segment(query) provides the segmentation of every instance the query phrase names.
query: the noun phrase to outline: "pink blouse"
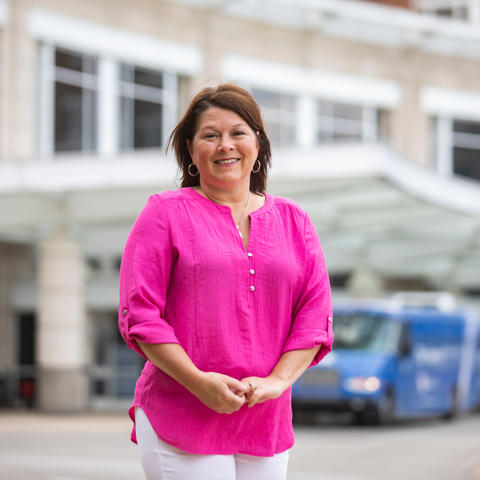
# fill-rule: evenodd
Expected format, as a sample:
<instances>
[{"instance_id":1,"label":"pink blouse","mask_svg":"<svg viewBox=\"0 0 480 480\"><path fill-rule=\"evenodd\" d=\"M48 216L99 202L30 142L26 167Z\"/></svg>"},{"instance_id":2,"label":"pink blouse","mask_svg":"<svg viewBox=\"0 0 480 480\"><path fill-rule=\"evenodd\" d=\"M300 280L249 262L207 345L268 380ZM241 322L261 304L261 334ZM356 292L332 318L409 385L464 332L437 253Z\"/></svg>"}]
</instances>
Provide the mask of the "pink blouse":
<instances>
[{"instance_id":1,"label":"pink blouse","mask_svg":"<svg viewBox=\"0 0 480 480\"><path fill-rule=\"evenodd\" d=\"M127 240L121 264L120 281L119 329L128 346L144 356L135 340L147 343L179 343L200 370L218 372L239 379L249 376L268 377L284 352L321 346L311 365L317 364L332 348L333 337L330 287L325 263L317 233L308 215L292 200L267 194L265 204L250 214L251 222L248 250L240 237L229 207L214 203L189 187L152 195L136 220ZM280 397L248 408L246 404L236 413L220 414L205 405L178 382L147 361L136 386L134 400L128 413L134 422L134 407L141 406L159 437L164 441L187 452L202 454L244 454L268 456L290 449L294 442L290 387ZM136 442L135 426L131 440Z\"/></svg>"}]
</instances>

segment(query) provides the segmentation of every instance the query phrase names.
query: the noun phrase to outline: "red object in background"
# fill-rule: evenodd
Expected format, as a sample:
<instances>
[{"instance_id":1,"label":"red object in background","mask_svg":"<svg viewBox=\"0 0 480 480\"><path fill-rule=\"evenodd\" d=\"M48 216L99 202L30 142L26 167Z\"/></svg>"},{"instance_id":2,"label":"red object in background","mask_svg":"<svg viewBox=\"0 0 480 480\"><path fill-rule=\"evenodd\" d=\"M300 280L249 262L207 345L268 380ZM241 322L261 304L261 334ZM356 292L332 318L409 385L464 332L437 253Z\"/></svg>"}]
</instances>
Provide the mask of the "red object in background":
<instances>
[{"instance_id":1,"label":"red object in background","mask_svg":"<svg viewBox=\"0 0 480 480\"><path fill-rule=\"evenodd\" d=\"M34 380L32 379L20 379L19 386L19 397L25 400L29 400L33 399L35 387L34 386Z\"/></svg>"},{"instance_id":2,"label":"red object in background","mask_svg":"<svg viewBox=\"0 0 480 480\"><path fill-rule=\"evenodd\" d=\"M381 4L387 6L398 7L402 8L413 9L412 1L410 0L363 0L368 2L373 3Z\"/></svg>"}]
</instances>

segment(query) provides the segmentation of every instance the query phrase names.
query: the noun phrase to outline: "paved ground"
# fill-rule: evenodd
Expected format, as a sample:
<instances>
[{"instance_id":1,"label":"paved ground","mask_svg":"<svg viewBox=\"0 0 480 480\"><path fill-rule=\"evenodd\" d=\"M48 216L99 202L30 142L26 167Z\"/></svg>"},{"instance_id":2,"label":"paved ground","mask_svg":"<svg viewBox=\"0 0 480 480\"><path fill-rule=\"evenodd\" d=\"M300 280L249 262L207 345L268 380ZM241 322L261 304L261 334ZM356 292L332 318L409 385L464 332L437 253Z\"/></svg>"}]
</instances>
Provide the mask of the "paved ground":
<instances>
[{"instance_id":1,"label":"paved ground","mask_svg":"<svg viewBox=\"0 0 480 480\"><path fill-rule=\"evenodd\" d=\"M291 453L289 480L431 480L480 480L480 413L449 423L436 420L406 423L385 428L367 427L353 427L343 421L322 419L314 425L296 425L296 444ZM130 421L126 415L47 416L29 413L0 413L0 480L144 480L138 458L136 446L129 441Z\"/></svg>"}]
</instances>

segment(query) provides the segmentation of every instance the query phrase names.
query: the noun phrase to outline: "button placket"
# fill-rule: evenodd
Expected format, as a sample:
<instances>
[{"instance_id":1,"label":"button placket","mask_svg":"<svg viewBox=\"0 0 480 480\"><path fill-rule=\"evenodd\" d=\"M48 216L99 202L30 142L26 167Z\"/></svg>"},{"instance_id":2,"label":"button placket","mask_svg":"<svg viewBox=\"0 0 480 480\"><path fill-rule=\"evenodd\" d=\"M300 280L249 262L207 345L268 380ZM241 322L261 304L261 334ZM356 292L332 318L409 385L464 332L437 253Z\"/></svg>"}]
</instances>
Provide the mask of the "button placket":
<instances>
[{"instance_id":1,"label":"button placket","mask_svg":"<svg viewBox=\"0 0 480 480\"><path fill-rule=\"evenodd\" d=\"M252 276L255 272L255 271L251 266L252 261L253 253L249 251L247 254L247 255L249 258L250 267L249 272L250 276ZM251 277L249 290L252 292L256 291L255 290L255 285L253 285L253 277Z\"/></svg>"}]
</instances>

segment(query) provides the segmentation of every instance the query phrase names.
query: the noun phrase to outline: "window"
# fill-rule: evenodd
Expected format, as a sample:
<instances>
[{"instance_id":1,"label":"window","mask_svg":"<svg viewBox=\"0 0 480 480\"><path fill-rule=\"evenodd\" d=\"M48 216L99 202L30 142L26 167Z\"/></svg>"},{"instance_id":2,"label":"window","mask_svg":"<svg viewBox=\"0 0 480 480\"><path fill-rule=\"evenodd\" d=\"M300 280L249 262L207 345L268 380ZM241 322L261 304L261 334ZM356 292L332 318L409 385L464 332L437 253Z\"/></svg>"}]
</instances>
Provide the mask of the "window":
<instances>
[{"instance_id":1,"label":"window","mask_svg":"<svg viewBox=\"0 0 480 480\"><path fill-rule=\"evenodd\" d=\"M470 20L470 0L417 0L417 9L421 12L429 15L433 15L438 17L466 21Z\"/></svg>"},{"instance_id":2,"label":"window","mask_svg":"<svg viewBox=\"0 0 480 480\"><path fill-rule=\"evenodd\" d=\"M91 320L90 325L92 332L92 363L90 369L90 379L92 396L97 399L102 398L130 398L134 391L136 381L144 365L144 360L135 352L127 347L122 338L117 325L117 312L98 311L90 313Z\"/></svg>"},{"instance_id":3,"label":"window","mask_svg":"<svg viewBox=\"0 0 480 480\"><path fill-rule=\"evenodd\" d=\"M338 312L335 316L334 328L335 338L335 344L337 349L355 350L368 350L374 352L393 352L398 344L399 330L399 325L390 318L384 316L367 313L342 313Z\"/></svg>"},{"instance_id":4,"label":"window","mask_svg":"<svg viewBox=\"0 0 480 480\"><path fill-rule=\"evenodd\" d=\"M66 152L95 153L111 155L121 150L162 147L177 120L179 75L119 62L113 58L89 55L65 49L42 42L39 49L40 65L40 91L39 151L45 156Z\"/></svg>"},{"instance_id":5,"label":"window","mask_svg":"<svg viewBox=\"0 0 480 480\"><path fill-rule=\"evenodd\" d=\"M131 65L123 64L121 68L121 81L120 88L121 102L120 149L126 149L162 146L165 141L163 137L164 111L164 76L161 72L149 70Z\"/></svg>"},{"instance_id":6,"label":"window","mask_svg":"<svg viewBox=\"0 0 480 480\"><path fill-rule=\"evenodd\" d=\"M54 152L79 151L95 151L97 142L97 60L93 57L80 54L57 48L54 55L55 60L54 77Z\"/></svg>"},{"instance_id":7,"label":"window","mask_svg":"<svg viewBox=\"0 0 480 480\"><path fill-rule=\"evenodd\" d=\"M257 89L253 89L252 93L260 107L261 108L266 130L272 145L279 146L283 146L294 145L296 140L296 120L297 100L294 95L285 94L269 91Z\"/></svg>"},{"instance_id":8,"label":"window","mask_svg":"<svg viewBox=\"0 0 480 480\"><path fill-rule=\"evenodd\" d=\"M453 151L453 172L458 175L475 179L480 181L480 122L475 122L460 120L453 120L453 143L452 147Z\"/></svg>"},{"instance_id":9,"label":"window","mask_svg":"<svg viewBox=\"0 0 480 480\"><path fill-rule=\"evenodd\" d=\"M378 140L378 117L377 110L359 105L357 105L320 100L317 104L318 127L317 134L317 141L321 143Z\"/></svg>"}]
</instances>

